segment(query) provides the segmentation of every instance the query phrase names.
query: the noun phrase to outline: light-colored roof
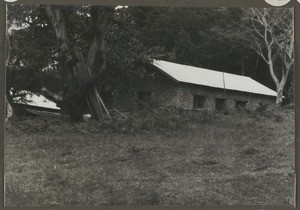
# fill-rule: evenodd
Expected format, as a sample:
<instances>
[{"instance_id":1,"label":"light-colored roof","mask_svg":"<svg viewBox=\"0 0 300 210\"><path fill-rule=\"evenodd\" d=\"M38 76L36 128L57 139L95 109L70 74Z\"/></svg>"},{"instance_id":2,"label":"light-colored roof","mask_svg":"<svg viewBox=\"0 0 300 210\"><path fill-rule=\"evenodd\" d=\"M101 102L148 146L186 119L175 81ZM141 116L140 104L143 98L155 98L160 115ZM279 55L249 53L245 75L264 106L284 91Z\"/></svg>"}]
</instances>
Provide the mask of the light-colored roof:
<instances>
[{"instance_id":1,"label":"light-colored roof","mask_svg":"<svg viewBox=\"0 0 300 210\"><path fill-rule=\"evenodd\" d=\"M22 93L26 93L26 99L30 102L25 103L21 102L19 103L24 104L35 106L46 108L56 109L57 110L61 110L55 105L57 104L45 98L44 96L35 94L35 93L28 91L22 91Z\"/></svg>"},{"instance_id":2,"label":"light-colored roof","mask_svg":"<svg viewBox=\"0 0 300 210\"><path fill-rule=\"evenodd\" d=\"M273 96L277 96L276 92L269 88L263 85L249 77L243 76L227 73L196 67L169 62L161 60L154 60L152 64L165 73L170 76L177 81L180 82L206 86L217 88L224 88L229 90L233 90L259 94Z\"/></svg>"}]
</instances>

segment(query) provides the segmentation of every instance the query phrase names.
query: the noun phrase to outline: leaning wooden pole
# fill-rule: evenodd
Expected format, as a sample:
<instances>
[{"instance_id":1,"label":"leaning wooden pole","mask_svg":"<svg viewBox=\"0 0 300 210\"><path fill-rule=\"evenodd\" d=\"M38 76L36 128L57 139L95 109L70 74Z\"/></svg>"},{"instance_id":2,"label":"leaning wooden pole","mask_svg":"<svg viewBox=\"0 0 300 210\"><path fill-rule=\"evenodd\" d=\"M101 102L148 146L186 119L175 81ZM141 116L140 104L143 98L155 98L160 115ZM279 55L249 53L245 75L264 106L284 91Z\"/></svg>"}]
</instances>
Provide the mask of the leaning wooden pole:
<instances>
[{"instance_id":1,"label":"leaning wooden pole","mask_svg":"<svg viewBox=\"0 0 300 210\"><path fill-rule=\"evenodd\" d=\"M95 90L96 95L102 106L106 113L109 118L111 118L111 117L104 103L103 102L103 101L100 96L97 90L94 88Z\"/></svg>"}]
</instances>

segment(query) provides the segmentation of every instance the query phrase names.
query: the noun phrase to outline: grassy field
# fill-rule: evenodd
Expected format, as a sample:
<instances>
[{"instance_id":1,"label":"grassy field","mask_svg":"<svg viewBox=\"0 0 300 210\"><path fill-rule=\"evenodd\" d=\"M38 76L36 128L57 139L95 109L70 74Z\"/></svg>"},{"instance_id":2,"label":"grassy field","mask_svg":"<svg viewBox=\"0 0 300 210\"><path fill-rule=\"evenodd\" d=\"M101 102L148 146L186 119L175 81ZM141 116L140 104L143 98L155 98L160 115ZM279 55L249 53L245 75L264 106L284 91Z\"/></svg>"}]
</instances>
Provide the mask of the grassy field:
<instances>
[{"instance_id":1,"label":"grassy field","mask_svg":"<svg viewBox=\"0 0 300 210\"><path fill-rule=\"evenodd\" d=\"M111 122L98 123L91 121L72 125L61 122L59 117L50 117L30 119L13 119L8 125L5 143L5 205L37 205L41 206L66 205L204 205L253 205L294 205L294 127L294 113L289 108L274 112L244 112L229 114L199 114L191 116L173 111L149 114L148 116L134 116L127 119L115 119Z\"/></svg>"}]
</instances>

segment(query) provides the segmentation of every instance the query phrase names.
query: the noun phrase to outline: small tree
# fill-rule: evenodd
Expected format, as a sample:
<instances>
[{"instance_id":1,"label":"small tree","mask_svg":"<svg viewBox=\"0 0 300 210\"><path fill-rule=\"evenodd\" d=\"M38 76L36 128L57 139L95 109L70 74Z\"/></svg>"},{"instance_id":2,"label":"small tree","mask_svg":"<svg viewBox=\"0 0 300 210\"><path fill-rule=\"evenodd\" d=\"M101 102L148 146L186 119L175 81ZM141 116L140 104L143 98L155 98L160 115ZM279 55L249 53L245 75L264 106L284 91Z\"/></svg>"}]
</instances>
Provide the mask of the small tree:
<instances>
[{"instance_id":1,"label":"small tree","mask_svg":"<svg viewBox=\"0 0 300 210\"><path fill-rule=\"evenodd\" d=\"M246 19L251 26L248 31L248 36L243 35L248 42L249 40L249 45L268 65L270 74L276 85L277 91L276 105L279 106L282 104L284 87L286 83L289 73L293 67L294 61L294 14L293 9L287 8L278 9L262 8L251 8L249 9L245 9Z\"/></svg>"}]
</instances>

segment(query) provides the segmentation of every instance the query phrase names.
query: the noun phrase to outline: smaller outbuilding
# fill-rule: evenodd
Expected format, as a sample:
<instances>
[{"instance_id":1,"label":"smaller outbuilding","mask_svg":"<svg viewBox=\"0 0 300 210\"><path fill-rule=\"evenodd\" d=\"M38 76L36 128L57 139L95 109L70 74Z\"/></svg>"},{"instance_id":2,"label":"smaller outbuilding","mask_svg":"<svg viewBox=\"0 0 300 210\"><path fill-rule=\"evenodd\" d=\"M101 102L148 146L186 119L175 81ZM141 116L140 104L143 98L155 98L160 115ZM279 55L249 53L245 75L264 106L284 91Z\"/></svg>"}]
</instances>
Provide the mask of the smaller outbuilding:
<instances>
[{"instance_id":1,"label":"smaller outbuilding","mask_svg":"<svg viewBox=\"0 0 300 210\"><path fill-rule=\"evenodd\" d=\"M255 109L261 106L275 105L276 97L276 92L249 77L222 72L196 67L160 60L153 60L152 64L145 67L150 75L135 82L135 92L125 91L113 96L113 104L114 107L123 111L135 111L145 106L149 105L159 107L174 107L186 110L207 110L211 111L220 110L224 110L228 111L238 109Z\"/></svg>"}]
</instances>

